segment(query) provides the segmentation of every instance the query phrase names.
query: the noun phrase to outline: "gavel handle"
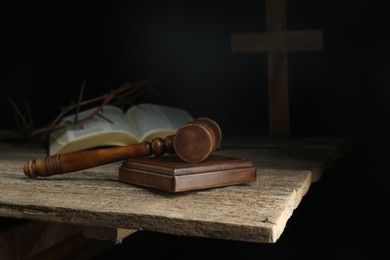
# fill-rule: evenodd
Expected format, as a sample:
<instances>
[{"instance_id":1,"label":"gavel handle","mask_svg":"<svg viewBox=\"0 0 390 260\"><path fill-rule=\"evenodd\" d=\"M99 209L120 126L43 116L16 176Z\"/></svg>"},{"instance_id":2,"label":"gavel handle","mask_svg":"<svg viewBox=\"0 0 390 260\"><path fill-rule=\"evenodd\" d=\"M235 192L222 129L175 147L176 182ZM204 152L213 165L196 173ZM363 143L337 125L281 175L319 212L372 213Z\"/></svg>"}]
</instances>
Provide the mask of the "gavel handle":
<instances>
[{"instance_id":1,"label":"gavel handle","mask_svg":"<svg viewBox=\"0 0 390 260\"><path fill-rule=\"evenodd\" d=\"M59 154L54 155L27 161L23 169L25 174L29 177L43 177L81 170L131 158L142 157L146 157L154 154L157 156L161 156L166 151L170 153L174 152L166 148L164 142L161 138L157 138L150 142L146 142L118 147L97 149L84 151ZM171 138L167 137L165 143L169 142Z\"/></svg>"},{"instance_id":2,"label":"gavel handle","mask_svg":"<svg viewBox=\"0 0 390 260\"><path fill-rule=\"evenodd\" d=\"M221 132L220 128L216 122L208 118L199 118L178 129L175 134L163 138L155 138L150 142L146 142L125 146L68 153L54 155L27 161L24 167L24 173L29 177L42 177L77 171L98 166L109 163L122 160L139 157L146 157L153 154L157 157L162 156L165 152L171 154L176 153L184 162L195 163L205 160L218 146L221 140Z\"/></svg>"}]
</instances>

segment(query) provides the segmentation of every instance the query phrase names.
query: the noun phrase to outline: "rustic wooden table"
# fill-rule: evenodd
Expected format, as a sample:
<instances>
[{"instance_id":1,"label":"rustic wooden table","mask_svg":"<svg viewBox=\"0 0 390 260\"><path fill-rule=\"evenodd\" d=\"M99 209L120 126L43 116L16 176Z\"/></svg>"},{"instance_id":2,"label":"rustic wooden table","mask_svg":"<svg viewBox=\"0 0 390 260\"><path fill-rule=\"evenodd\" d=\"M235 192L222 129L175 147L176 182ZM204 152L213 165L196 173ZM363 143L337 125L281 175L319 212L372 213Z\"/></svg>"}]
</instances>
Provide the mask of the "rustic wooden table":
<instances>
[{"instance_id":1,"label":"rustic wooden table","mask_svg":"<svg viewBox=\"0 0 390 260\"><path fill-rule=\"evenodd\" d=\"M27 160L46 156L45 148L38 145L9 142L0 143L0 217L8 219L20 219L80 227L84 236L97 239L121 239L138 230L146 230L186 236L192 236L263 243L276 243L282 234L287 222L309 189L312 182L319 181L323 172L334 164L350 148L350 140L346 138L276 138L254 137L226 137L215 154L249 158L257 168L257 181L253 183L174 194L135 186L118 181L118 168L122 162L113 163L78 172L44 178L30 179L23 174L23 166Z\"/></svg>"}]
</instances>

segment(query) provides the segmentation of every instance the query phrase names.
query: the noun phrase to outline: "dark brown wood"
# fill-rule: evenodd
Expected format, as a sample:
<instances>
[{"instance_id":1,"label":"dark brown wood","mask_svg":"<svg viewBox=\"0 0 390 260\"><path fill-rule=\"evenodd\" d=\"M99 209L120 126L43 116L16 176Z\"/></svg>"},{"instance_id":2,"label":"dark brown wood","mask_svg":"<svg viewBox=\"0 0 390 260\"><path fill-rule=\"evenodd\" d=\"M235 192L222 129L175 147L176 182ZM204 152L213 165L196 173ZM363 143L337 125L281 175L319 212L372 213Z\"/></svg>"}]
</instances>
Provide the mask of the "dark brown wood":
<instances>
[{"instance_id":1,"label":"dark brown wood","mask_svg":"<svg viewBox=\"0 0 390 260\"><path fill-rule=\"evenodd\" d=\"M43 177L82 170L106 164L131 158L143 157L147 157L153 154L157 157L161 157L165 153L176 153L179 158L186 162L196 163L204 160L221 144L222 134L219 125L212 119L202 117L197 119L182 127L173 135L167 137L163 140L157 137L150 142L144 142L126 146L98 149L60 154L49 156L27 161L23 170L28 177Z\"/></svg>"},{"instance_id":2,"label":"dark brown wood","mask_svg":"<svg viewBox=\"0 0 390 260\"><path fill-rule=\"evenodd\" d=\"M287 52L301 51L317 51L323 49L323 32L318 30L303 30L299 31L283 31L251 33L241 33L232 35L231 40L231 48L233 53L247 53L270 52L282 52L289 51Z\"/></svg>"},{"instance_id":3,"label":"dark brown wood","mask_svg":"<svg viewBox=\"0 0 390 260\"><path fill-rule=\"evenodd\" d=\"M289 96L288 89L288 55L286 51L279 52L268 52L267 56L268 78L268 91L269 113L269 131L271 136L289 136L290 134ZM286 13L287 5L286 0L266 0L267 31L272 32L286 31Z\"/></svg>"},{"instance_id":4,"label":"dark brown wood","mask_svg":"<svg viewBox=\"0 0 390 260\"><path fill-rule=\"evenodd\" d=\"M287 31L287 0L266 0L266 15L267 33L245 33L232 35L231 40L232 53L242 53L267 52L267 62L268 92L269 126L269 135L275 137L285 137L290 135L290 117L289 102L288 79L288 51L306 51L321 50L323 46L323 35L322 31L315 30L299 31Z\"/></svg>"},{"instance_id":5,"label":"dark brown wood","mask_svg":"<svg viewBox=\"0 0 390 260\"><path fill-rule=\"evenodd\" d=\"M134 157L149 156L152 154L151 145L148 141L143 143L135 144L126 146L82 151L53 155L27 161L23 169L24 173L29 177L44 177L91 168L101 165Z\"/></svg>"},{"instance_id":6,"label":"dark brown wood","mask_svg":"<svg viewBox=\"0 0 390 260\"><path fill-rule=\"evenodd\" d=\"M196 163L185 163L176 156L174 155L164 158L149 158L129 159L125 161L119 169L119 180L123 182L146 187L172 192L179 192L212 188L233 185L248 183L256 181L256 168L248 159L226 156L220 156L212 155L202 162Z\"/></svg>"},{"instance_id":7,"label":"dark brown wood","mask_svg":"<svg viewBox=\"0 0 390 260\"><path fill-rule=\"evenodd\" d=\"M204 160L220 145L222 138L222 133L220 128L218 124L213 120L209 118L202 117L195 120L192 123L188 124L184 127L180 128L172 138L174 150L178 157L182 159L183 161L193 163L200 162Z\"/></svg>"},{"instance_id":8,"label":"dark brown wood","mask_svg":"<svg viewBox=\"0 0 390 260\"><path fill-rule=\"evenodd\" d=\"M290 136L290 123L289 104L288 81L288 54L285 52L280 52L276 53L267 53L268 59L268 91L269 113L269 132L271 136Z\"/></svg>"}]
</instances>

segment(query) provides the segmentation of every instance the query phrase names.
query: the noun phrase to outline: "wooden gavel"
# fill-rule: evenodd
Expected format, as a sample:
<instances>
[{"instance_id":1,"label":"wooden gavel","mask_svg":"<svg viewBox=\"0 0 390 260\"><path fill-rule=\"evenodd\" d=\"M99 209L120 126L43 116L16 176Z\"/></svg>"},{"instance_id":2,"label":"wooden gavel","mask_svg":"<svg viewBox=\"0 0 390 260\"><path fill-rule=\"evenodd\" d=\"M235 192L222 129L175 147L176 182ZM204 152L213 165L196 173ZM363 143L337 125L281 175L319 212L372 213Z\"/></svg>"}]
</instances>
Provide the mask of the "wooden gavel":
<instances>
[{"instance_id":1,"label":"wooden gavel","mask_svg":"<svg viewBox=\"0 0 390 260\"><path fill-rule=\"evenodd\" d=\"M154 138L151 142L147 141L141 143L124 146L109 148L95 149L83 151L58 154L27 161L23 170L28 177L45 177L64 173L73 172L131 158L152 156L161 157L164 153L175 154L185 162L194 163L200 162L206 159L221 143L222 135L219 125L213 120L205 117L201 117L194 120L186 125L179 128L175 134L168 136L164 139L160 138Z\"/></svg>"}]
</instances>

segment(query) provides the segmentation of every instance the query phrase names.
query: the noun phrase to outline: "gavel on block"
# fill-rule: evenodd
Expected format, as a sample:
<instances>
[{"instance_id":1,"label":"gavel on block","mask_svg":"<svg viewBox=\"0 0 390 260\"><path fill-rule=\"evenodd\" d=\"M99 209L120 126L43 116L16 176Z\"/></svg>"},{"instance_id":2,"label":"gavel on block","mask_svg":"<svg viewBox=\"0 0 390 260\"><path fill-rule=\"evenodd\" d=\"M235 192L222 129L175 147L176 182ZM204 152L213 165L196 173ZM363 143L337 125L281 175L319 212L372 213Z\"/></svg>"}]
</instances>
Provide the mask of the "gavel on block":
<instances>
[{"instance_id":1,"label":"gavel on block","mask_svg":"<svg viewBox=\"0 0 390 260\"><path fill-rule=\"evenodd\" d=\"M221 130L218 124L212 119L205 117L200 117L185 125L178 129L175 134L163 138L154 138L151 142L147 141L141 143L117 147L96 149L58 154L27 161L23 170L25 175L29 177L44 177L77 171L131 158L154 156L159 157L166 153L171 154L175 154L184 161L190 163L195 163L203 161L208 158L210 154L214 152L221 142L222 136Z\"/></svg>"}]
</instances>

